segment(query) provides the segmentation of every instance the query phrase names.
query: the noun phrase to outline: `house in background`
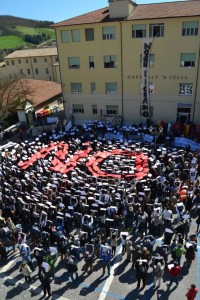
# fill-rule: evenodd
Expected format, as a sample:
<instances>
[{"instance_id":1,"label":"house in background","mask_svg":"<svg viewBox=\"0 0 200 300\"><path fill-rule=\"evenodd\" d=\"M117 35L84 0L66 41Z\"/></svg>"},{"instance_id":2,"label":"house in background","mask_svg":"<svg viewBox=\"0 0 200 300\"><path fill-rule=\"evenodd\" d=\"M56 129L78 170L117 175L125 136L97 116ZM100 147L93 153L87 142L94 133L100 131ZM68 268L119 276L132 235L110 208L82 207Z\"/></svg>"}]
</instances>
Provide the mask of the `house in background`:
<instances>
[{"instance_id":1,"label":"house in background","mask_svg":"<svg viewBox=\"0 0 200 300\"><path fill-rule=\"evenodd\" d=\"M199 36L200 14L200 1L183 1L145 4L138 4L128 0L109 0L107 7L72 18L51 26L55 28L65 106L66 119L74 118L76 125L91 120L101 120L106 117L121 118L123 124L130 124L143 122L150 119L158 124L162 120L167 122L171 121L192 122L198 123L200 118L200 55Z\"/></svg>"},{"instance_id":2,"label":"house in background","mask_svg":"<svg viewBox=\"0 0 200 300\"><path fill-rule=\"evenodd\" d=\"M21 100L21 104L18 106L17 111L19 121L28 125L32 124L35 117L35 112L40 109L42 109L46 107L48 107L53 103L58 102L62 97L61 84L50 81L41 80L27 79L21 79L21 83L24 87L24 89L28 91L25 98Z\"/></svg>"},{"instance_id":3,"label":"house in background","mask_svg":"<svg viewBox=\"0 0 200 300\"><path fill-rule=\"evenodd\" d=\"M4 59L4 64L0 69L0 77L7 76L12 76L16 75L22 78L53 81L60 83L60 76L59 63L57 51L57 47L51 48L47 48L43 48L29 49L23 50L19 50L15 51L8 55Z\"/></svg>"}]
</instances>

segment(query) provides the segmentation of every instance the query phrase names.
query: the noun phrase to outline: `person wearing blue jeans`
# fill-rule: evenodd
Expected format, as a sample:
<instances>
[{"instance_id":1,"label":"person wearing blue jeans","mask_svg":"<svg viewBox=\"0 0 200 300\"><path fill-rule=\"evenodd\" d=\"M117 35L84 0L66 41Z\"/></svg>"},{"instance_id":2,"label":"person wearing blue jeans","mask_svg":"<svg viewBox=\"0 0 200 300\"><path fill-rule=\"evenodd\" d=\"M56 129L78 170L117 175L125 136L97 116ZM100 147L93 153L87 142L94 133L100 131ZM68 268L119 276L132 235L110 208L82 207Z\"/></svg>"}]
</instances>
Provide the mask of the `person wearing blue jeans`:
<instances>
[{"instance_id":1,"label":"person wearing blue jeans","mask_svg":"<svg viewBox=\"0 0 200 300\"><path fill-rule=\"evenodd\" d=\"M110 261L112 253L112 252L111 248L107 248L106 251L103 246L101 249L101 256L103 263L103 275L105 274L105 270L107 267L108 273L109 276L110 274Z\"/></svg>"}]
</instances>

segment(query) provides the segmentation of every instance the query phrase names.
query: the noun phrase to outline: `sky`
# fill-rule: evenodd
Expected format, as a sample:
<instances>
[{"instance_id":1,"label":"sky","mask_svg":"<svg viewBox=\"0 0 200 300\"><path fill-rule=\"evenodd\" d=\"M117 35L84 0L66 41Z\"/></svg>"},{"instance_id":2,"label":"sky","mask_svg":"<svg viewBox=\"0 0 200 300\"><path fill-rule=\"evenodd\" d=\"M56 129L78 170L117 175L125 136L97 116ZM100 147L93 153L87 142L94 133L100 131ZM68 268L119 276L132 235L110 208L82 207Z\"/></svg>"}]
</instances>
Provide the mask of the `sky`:
<instances>
[{"instance_id":1,"label":"sky","mask_svg":"<svg viewBox=\"0 0 200 300\"><path fill-rule=\"evenodd\" d=\"M9 15L31 19L38 20L46 20L48 21L59 22L91 11L108 6L108 0L57 0L58 1L52 0L0 0L0 15ZM159 1L153 0L152 1L146 0L137 0L136 2L137 4L165 2L169 2L171 0L164 0L166 1L160 0Z\"/></svg>"}]
</instances>

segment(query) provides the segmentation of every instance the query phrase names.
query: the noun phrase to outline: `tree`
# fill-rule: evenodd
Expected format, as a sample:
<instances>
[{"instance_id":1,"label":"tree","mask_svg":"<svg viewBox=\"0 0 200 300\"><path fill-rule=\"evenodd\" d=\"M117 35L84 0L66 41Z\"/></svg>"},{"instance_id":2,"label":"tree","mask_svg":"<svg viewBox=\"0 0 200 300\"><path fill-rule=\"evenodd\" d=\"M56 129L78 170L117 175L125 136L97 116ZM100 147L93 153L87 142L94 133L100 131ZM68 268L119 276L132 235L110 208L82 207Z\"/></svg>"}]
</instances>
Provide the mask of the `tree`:
<instances>
[{"instance_id":1,"label":"tree","mask_svg":"<svg viewBox=\"0 0 200 300\"><path fill-rule=\"evenodd\" d=\"M1 78L0 83L0 121L6 120L8 117L16 113L17 109L17 108L22 102L26 100L27 96L31 94L30 88L26 85L24 80L17 76L13 78Z\"/></svg>"}]
</instances>

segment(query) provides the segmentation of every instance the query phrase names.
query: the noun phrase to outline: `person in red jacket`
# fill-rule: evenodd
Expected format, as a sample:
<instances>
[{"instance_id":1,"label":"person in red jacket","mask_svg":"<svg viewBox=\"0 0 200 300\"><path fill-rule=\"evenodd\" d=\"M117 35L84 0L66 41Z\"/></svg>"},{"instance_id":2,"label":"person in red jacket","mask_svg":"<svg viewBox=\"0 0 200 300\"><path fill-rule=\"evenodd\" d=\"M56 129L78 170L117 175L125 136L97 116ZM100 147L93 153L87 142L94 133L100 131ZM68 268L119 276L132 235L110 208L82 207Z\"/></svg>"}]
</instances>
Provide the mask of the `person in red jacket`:
<instances>
[{"instance_id":1,"label":"person in red jacket","mask_svg":"<svg viewBox=\"0 0 200 300\"><path fill-rule=\"evenodd\" d=\"M175 282L177 286L179 282L178 281L178 277L182 270L180 266L178 266L178 265L175 261L174 266L168 268L168 270L170 277L170 284L169 282L168 287L170 287L174 281Z\"/></svg>"},{"instance_id":2,"label":"person in red jacket","mask_svg":"<svg viewBox=\"0 0 200 300\"><path fill-rule=\"evenodd\" d=\"M198 290L195 284L191 284L190 290L189 288L188 291L186 295L187 299L190 300L194 300L197 294Z\"/></svg>"}]
</instances>

